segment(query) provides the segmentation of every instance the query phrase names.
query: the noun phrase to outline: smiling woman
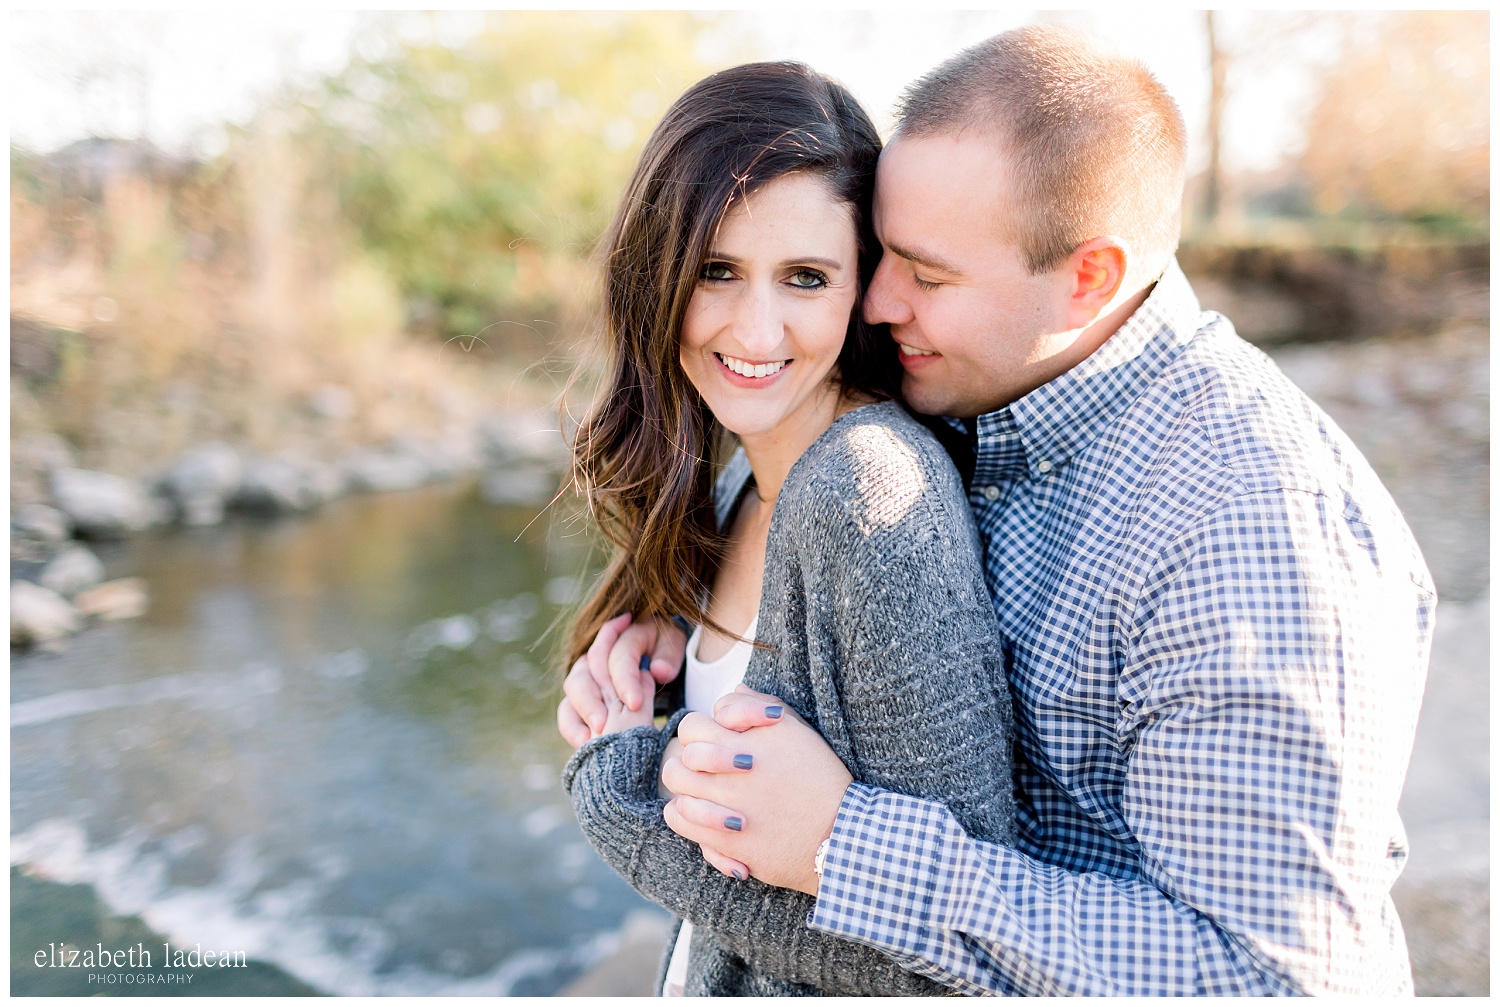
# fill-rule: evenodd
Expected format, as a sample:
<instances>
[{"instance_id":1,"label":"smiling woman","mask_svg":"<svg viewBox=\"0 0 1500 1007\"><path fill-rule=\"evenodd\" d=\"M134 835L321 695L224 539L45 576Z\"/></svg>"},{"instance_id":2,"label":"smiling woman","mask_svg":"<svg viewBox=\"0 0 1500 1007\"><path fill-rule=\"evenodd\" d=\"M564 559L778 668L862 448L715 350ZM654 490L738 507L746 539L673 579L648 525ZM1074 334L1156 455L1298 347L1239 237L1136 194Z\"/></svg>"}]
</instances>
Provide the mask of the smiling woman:
<instances>
[{"instance_id":1,"label":"smiling woman","mask_svg":"<svg viewBox=\"0 0 1500 1007\"><path fill-rule=\"evenodd\" d=\"M794 449L793 460L831 421L839 404L839 389L832 377L858 293L857 247L851 213L816 175L794 173L765 184L729 213L721 223L685 317L681 336L681 365L717 420L744 444L769 437Z\"/></svg>"},{"instance_id":2,"label":"smiling woman","mask_svg":"<svg viewBox=\"0 0 1500 1007\"><path fill-rule=\"evenodd\" d=\"M674 765L710 761L727 771L754 772L756 760L747 750L676 741L678 722L705 714L740 682L787 698L786 718L810 722L836 747L856 778L945 799L976 832L1002 840L1011 835L1010 704L969 511L957 473L934 437L893 401L900 367L887 332L864 321L860 294L877 261L869 214L879 142L868 119L842 87L797 64L752 64L718 73L692 88L670 110L649 141L606 244L606 334L614 373L574 443L575 476L617 553L575 623L559 729L579 750L564 775L584 832L606 861L642 893L684 919L661 982L664 995L940 994L946 990L862 946L823 938L805 929L811 899L752 880L744 865L690 843L666 828L663 816L687 816L733 834L770 825L658 789ZM676 643L687 665L664 659L610 672L601 656L633 617L633 628ZM684 705L658 730L650 698L656 681L681 680ZM713 464L718 439L728 434L738 447L722 470ZM698 626L687 641L666 619L688 615Z\"/></svg>"},{"instance_id":3,"label":"smiling woman","mask_svg":"<svg viewBox=\"0 0 1500 1007\"><path fill-rule=\"evenodd\" d=\"M859 293L874 268L876 246L869 218L879 137L849 92L797 64L762 62L720 72L688 90L669 111L648 141L605 242L605 329L611 376L575 439L574 476L603 532L617 548L615 558L573 628L568 659L577 659L604 623L621 612L689 616L720 632L705 599L726 547L713 509L711 460L722 432L764 434L777 425L777 409L801 431L795 449L756 471L760 492L770 498L795 457L832 421L839 404L890 398L900 383L893 343L859 316Z\"/></svg>"}]
</instances>

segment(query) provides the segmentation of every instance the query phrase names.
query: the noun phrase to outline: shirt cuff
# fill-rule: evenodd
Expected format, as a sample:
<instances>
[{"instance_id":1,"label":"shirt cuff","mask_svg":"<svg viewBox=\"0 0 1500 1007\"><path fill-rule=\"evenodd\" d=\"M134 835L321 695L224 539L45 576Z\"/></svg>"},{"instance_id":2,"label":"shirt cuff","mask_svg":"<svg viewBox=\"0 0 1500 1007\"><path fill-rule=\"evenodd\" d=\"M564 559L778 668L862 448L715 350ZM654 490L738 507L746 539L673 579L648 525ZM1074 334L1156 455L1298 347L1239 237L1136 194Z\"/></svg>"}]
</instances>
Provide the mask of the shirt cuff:
<instances>
[{"instance_id":1,"label":"shirt cuff","mask_svg":"<svg viewBox=\"0 0 1500 1007\"><path fill-rule=\"evenodd\" d=\"M900 956L917 956L927 944L932 917L954 893L940 878L953 876L944 860L962 852L957 846L966 838L943 806L853 782L847 790L836 817L809 925L814 929L872 945Z\"/></svg>"}]
</instances>

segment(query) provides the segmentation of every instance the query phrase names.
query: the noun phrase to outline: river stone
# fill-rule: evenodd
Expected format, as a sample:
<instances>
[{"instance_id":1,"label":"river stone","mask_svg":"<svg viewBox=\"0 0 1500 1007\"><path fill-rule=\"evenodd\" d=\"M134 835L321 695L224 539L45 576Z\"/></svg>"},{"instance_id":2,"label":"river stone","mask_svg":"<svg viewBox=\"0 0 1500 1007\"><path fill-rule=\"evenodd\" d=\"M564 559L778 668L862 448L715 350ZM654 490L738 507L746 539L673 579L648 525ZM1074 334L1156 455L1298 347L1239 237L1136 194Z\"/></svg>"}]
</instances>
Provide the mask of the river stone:
<instances>
[{"instance_id":1,"label":"river stone","mask_svg":"<svg viewBox=\"0 0 1500 1007\"><path fill-rule=\"evenodd\" d=\"M244 466L239 454L230 446L215 442L198 446L185 453L167 471L161 479L162 486L177 504L186 523L192 525L212 525L222 520L226 503L239 488Z\"/></svg>"},{"instance_id":2,"label":"river stone","mask_svg":"<svg viewBox=\"0 0 1500 1007\"><path fill-rule=\"evenodd\" d=\"M102 562L86 546L72 545L61 552L44 567L38 579L40 585L63 596L70 596L103 582L105 572Z\"/></svg>"},{"instance_id":3,"label":"river stone","mask_svg":"<svg viewBox=\"0 0 1500 1007\"><path fill-rule=\"evenodd\" d=\"M558 416L539 410L508 410L489 414L477 422L476 431L487 464L496 467L522 462L559 471L565 469L569 461L567 445L559 429Z\"/></svg>"},{"instance_id":4,"label":"river stone","mask_svg":"<svg viewBox=\"0 0 1500 1007\"><path fill-rule=\"evenodd\" d=\"M558 491L558 478L556 474L534 466L517 466L505 468L493 468L486 471L480 480L480 493L483 500L491 505L525 505L545 503Z\"/></svg>"},{"instance_id":5,"label":"river stone","mask_svg":"<svg viewBox=\"0 0 1500 1007\"><path fill-rule=\"evenodd\" d=\"M12 444L13 463L19 462L45 472L76 465L74 453L68 442L58 435L50 433L29 433L16 438Z\"/></svg>"},{"instance_id":6,"label":"river stone","mask_svg":"<svg viewBox=\"0 0 1500 1007\"><path fill-rule=\"evenodd\" d=\"M448 479L479 467L483 459L477 437L471 432L459 430L421 440L411 437L398 438L392 445L394 452L421 458L426 466L428 481Z\"/></svg>"},{"instance_id":7,"label":"river stone","mask_svg":"<svg viewBox=\"0 0 1500 1007\"><path fill-rule=\"evenodd\" d=\"M50 556L49 544L13 533L10 542L10 553L12 565L12 575L26 578L27 571L17 569L18 565L33 566L39 571L40 567Z\"/></svg>"},{"instance_id":8,"label":"river stone","mask_svg":"<svg viewBox=\"0 0 1500 1007\"><path fill-rule=\"evenodd\" d=\"M238 505L247 509L272 512L296 512L308 510L322 502L325 498L314 484L307 467L286 459L274 458L258 458L247 462L235 500Z\"/></svg>"},{"instance_id":9,"label":"river stone","mask_svg":"<svg viewBox=\"0 0 1500 1007\"><path fill-rule=\"evenodd\" d=\"M320 503L325 503L345 494L349 489L349 475L340 465L321 462L309 461L304 470L304 475L308 489Z\"/></svg>"},{"instance_id":10,"label":"river stone","mask_svg":"<svg viewBox=\"0 0 1500 1007\"><path fill-rule=\"evenodd\" d=\"M413 454L390 451L379 451L361 449L350 453L345 463L350 483L354 488L371 491L385 491L410 489L421 485L428 480L429 470L423 459Z\"/></svg>"},{"instance_id":11,"label":"river stone","mask_svg":"<svg viewBox=\"0 0 1500 1007\"><path fill-rule=\"evenodd\" d=\"M78 631L81 627L80 615L70 603L54 591L26 581L11 581L11 645L48 645Z\"/></svg>"},{"instance_id":12,"label":"river stone","mask_svg":"<svg viewBox=\"0 0 1500 1007\"><path fill-rule=\"evenodd\" d=\"M152 523L154 508L142 486L136 481L108 473L72 468L59 468L52 473L50 481L52 494L57 507L66 514L80 534L99 538L120 537L147 527Z\"/></svg>"},{"instance_id":13,"label":"river stone","mask_svg":"<svg viewBox=\"0 0 1500 1007\"><path fill-rule=\"evenodd\" d=\"M66 541L71 535L71 525L66 514L56 508L40 503L32 503L21 507L12 517L12 527L16 532L38 541L56 543Z\"/></svg>"},{"instance_id":14,"label":"river stone","mask_svg":"<svg viewBox=\"0 0 1500 1007\"><path fill-rule=\"evenodd\" d=\"M308 407L314 415L324 420L335 421L346 419L353 413L355 406L355 397L350 390L342 386L327 383L315 389L308 398Z\"/></svg>"},{"instance_id":15,"label":"river stone","mask_svg":"<svg viewBox=\"0 0 1500 1007\"><path fill-rule=\"evenodd\" d=\"M78 612L83 615L106 621L119 620L139 617L147 611L149 597L145 582L141 577L132 577L109 581L79 593L74 599Z\"/></svg>"}]
</instances>

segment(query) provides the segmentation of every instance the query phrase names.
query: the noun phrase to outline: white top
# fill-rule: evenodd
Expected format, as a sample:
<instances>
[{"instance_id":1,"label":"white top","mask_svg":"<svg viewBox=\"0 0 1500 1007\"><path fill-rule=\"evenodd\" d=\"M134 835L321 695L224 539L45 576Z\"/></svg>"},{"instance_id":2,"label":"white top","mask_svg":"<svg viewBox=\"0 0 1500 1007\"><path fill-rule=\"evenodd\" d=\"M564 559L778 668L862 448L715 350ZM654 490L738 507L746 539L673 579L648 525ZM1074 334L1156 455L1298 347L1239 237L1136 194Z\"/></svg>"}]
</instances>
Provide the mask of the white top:
<instances>
[{"instance_id":1,"label":"white top","mask_svg":"<svg viewBox=\"0 0 1500 1007\"><path fill-rule=\"evenodd\" d=\"M695 628L687 644L685 674L685 707L691 711L711 714L715 702L743 680L753 649L752 643L758 621L758 614L727 652L715 661L702 663L697 656L703 631L701 626ZM662 995L666 997L682 997L684 990L692 926L685 920L679 931L666 974Z\"/></svg>"}]
</instances>

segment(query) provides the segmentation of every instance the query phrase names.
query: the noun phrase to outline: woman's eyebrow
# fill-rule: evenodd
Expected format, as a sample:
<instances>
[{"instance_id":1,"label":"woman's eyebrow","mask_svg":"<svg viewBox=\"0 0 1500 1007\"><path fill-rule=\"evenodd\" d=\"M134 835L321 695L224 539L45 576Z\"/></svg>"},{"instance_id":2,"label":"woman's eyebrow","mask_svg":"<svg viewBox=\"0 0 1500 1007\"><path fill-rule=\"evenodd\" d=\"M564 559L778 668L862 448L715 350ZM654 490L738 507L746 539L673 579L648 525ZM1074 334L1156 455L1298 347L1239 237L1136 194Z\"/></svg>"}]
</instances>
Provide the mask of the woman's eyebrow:
<instances>
[{"instance_id":1,"label":"woman's eyebrow","mask_svg":"<svg viewBox=\"0 0 1500 1007\"><path fill-rule=\"evenodd\" d=\"M845 264L841 261L833 259L813 256L807 257L797 257L786 260L782 263L783 266L796 265L818 265L832 270L843 269Z\"/></svg>"},{"instance_id":2,"label":"woman's eyebrow","mask_svg":"<svg viewBox=\"0 0 1500 1007\"><path fill-rule=\"evenodd\" d=\"M815 265L833 270L844 269L846 264L840 260L818 256L799 256L784 260L778 265L783 268L792 265ZM706 254L705 261L711 261L722 262L737 265L741 264L742 260L733 255L723 253L717 250L710 249Z\"/></svg>"}]
</instances>

